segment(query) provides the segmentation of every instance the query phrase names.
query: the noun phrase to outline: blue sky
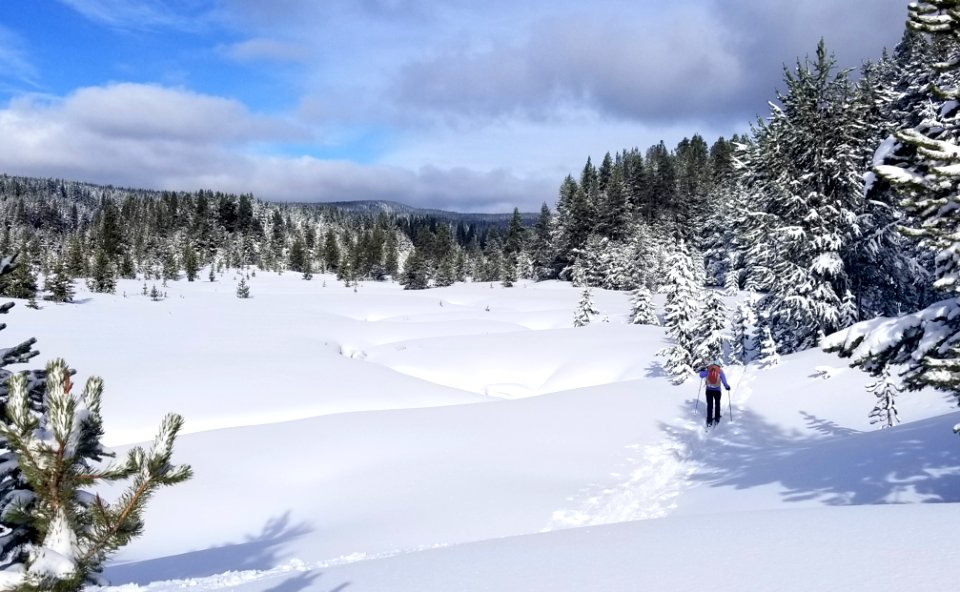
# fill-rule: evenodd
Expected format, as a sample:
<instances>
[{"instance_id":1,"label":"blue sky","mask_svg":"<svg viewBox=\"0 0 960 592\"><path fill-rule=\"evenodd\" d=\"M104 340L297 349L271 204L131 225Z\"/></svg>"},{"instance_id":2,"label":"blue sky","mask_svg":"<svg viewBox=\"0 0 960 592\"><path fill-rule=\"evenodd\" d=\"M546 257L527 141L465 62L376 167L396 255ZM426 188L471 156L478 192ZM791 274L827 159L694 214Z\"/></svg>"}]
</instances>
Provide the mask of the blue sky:
<instances>
[{"instance_id":1,"label":"blue sky","mask_svg":"<svg viewBox=\"0 0 960 592\"><path fill-rule=\"evenodd\" d=\"M0 0L0 172L147 188L249 192L268 200L320 201L382 199L462 211L536 211L543 201L553 206L562 177L579 171L587 157L664 140L669 147L698 132L709 141L746 130L755 117L765 115L782 79L782 65L813 53L821 36L843 66L854 67L896 44L902 34L907 2L900 0L676 0L667 3L642 0L511 0L139 0Z\"/></svg>"}]
</instances>

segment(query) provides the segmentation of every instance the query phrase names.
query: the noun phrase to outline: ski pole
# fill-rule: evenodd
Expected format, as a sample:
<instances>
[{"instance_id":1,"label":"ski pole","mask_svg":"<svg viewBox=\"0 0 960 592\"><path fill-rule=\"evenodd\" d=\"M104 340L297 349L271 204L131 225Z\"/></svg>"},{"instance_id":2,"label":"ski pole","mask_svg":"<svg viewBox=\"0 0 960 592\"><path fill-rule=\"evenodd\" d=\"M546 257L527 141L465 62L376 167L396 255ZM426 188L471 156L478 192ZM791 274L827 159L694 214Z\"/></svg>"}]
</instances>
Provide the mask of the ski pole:
<instances>
[{"instance_id":1,"label":"ski pole","mask_svg":"<svg viewBox=\"0 0 960 592\"><path fill-rule=\"evenodd\" d=\"M699 399L703 384L704 384L704 380L702 378L701 380L701 384L702 385L698 386L698 391L696 404L695 409L695 413L698 413Z\"/></svg>"}]
</instances>

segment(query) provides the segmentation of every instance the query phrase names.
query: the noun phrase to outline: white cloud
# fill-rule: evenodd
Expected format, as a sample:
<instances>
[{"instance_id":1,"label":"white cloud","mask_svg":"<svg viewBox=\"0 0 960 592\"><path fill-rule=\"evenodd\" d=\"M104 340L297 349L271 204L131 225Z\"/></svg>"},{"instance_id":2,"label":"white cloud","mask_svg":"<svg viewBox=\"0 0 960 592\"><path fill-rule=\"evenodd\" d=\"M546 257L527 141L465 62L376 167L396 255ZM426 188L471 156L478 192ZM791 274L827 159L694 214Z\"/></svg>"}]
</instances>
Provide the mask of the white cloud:
<instances>
[{"instance_id":1,"label":"white cloud","mask_svg":"<svg viewBox=\"0 0 960 592\"><path fill-rule=\"evenodd\" d=\"M17 83L24 83L35 86L37 78L37 70L23 46L23 41L17 34L4 27L0 26L0 69L3 73L3 77L14 79Z\"/></svg>"},{"instance_id":2,"label":"white cloud","mask_svg":"<svg viewBox=\"0 0 960 592\"><path fill-rule=\"evenodd\" d=\"M90 20L116 29L135 30L143 30L167 28L187 31L196 30L202 27L202 10L205 3L199 0L59 0L64 4L75 10Z\"/></svg>"},{"instance_id":3,"label":"white cloud","mask_svg":"<svg viewBox=\"0 0 960 592\"><path fill-rule=\"evenodd\" d=\"M548 190L552 193L553 180L526 179L503 169L476 170L462 167L367 165L308 157L284 157L261 154L256 148L289 137L289 125L250 113L238 103L226 99L149 85L120 84L80 89L60 101L27 96L14 101L0 111L0 159L5 173L45 177L58 177L107 184L158 189L187 190L207 188L238 193L251 192L264 200L319 201L370 199L388 199L416 205L471 211L510 211L515 205L538 204Z\"/></svg>"},{"instance_id":4,"label":"white cloud","mask_svg":"<svg viewBox=\"0 0 960 592\"><path fill-rule=\"evenodd\" d=\"M302 45L266 38L255 38L233 44L220 46L218 50L229 58L239 61L254 61L305 62L309 57L309 50Z\"/></svg>"}]
</instances>

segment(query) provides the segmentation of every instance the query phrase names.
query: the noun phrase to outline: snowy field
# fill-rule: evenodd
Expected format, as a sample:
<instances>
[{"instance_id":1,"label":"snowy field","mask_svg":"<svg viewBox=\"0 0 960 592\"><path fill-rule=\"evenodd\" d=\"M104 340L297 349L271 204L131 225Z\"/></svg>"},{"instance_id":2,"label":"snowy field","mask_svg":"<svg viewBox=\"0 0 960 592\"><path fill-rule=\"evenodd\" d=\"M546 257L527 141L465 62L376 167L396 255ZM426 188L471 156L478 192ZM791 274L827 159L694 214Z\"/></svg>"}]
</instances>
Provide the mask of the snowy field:
<instances>
[{"instance_id":1,"label":"snowy field","mask_svg":"<svg viewBox=\"0 0 960 592\"><path fill-rule=\"evenodd\" d=\"M75 305L42 304L38 312L19 304L5 318L4 344L35 335L41 362L63 356L83 380L92 373L104 377L105 443L117 449L152 438L165 412L176 411L187 419L174 459L193 466L195 479L157 494L147 510L145 534L114 557L106 572L114 591L233 590L248 592L544 592L910 590L954 590L960 553L956 544L957 503L960 499L960 441L950 430L960 417L946 396L932 392L903 394L898 405L903 425L881 432L867 420L875 399L864 388L872 379L833 356L815 350L787 357L771 369L728 367L734 397L722 401L723 422L705 434L697 379L675 387L666 378L654 353L668 344L661 328L627 325L628 294L593 290L601 315L585 328L572 328L573 313L582 292L563 283L467 284L423 291L403 291L399 285L367 282L354 290L328 276L258 274L250 280L252 299L237 299L233 272L215 282L170 282L163 302L141 295L143 282L122 281L115 296L79 290Z\"/></svg>"}]
</instances>

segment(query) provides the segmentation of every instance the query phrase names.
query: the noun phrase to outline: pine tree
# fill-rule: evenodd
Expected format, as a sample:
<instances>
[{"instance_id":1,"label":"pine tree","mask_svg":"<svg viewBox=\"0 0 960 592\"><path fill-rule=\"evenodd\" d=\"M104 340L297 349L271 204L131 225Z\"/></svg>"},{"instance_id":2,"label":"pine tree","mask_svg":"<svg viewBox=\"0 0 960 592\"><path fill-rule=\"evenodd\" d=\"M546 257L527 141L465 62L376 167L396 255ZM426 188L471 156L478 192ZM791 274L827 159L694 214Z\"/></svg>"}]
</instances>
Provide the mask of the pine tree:
<instances>
[{"instance_id":1,"label":"pine tree","mask_svg":"<svg viewBox=\"0 0 960 592\"><path fill-rule=\"evenodd\" d=\"M633 291L631 318L632 324L660 325L650 291L644 286L640 286Z\"/></svg>"},{"instance_id":2,"label":"pine tree","mask_svg":"<svg viewBox=\"0 0 960 592\"><path fill-rule=\"evenodd\" d=\"M405 290L414 290L425 289L429 287L429 270L425 259L421 249L415 247L413 252L409 255L404 265L404 270L400 282L404 287Z\"/></svg>"},{"instance_id":3,"label":"pine tree","mask_svg":"<svg viewBox=\"0 0 960 592\"><path fill-rule=\"evenodd\" d=\"M188 282L192 282L195 281L199 272L199 262L197 254L194 248L187 244L184 248L182 257L184 269Z\"/></svg>"},{"instance_id":4,"label":"pine tree","mask_svg":"<svg viewBox=\"0 0 960 592\"><path fill-rule=\"evenodd\" d=\"M305 246L303 240L299 237L297 237L292 244L288 257L288 265L291 271L302 272L305 264L306 256Z\"/></svg>"},{"instance_id":5,"label":"pine tree","mask_svg":"<svg viewBox=\"0 0 960 592\"><path fill-rule=\"evenodd\" d=\"M694 328L702 307L701 290L694 279L693 263L686 252L685 246L681 243L678 249L673 252L667 262L668 269L665 286L665 311L664 324L668 336L675 340L676 345L688 353L687 365L693 366L693 351L696 346Z\"/></svg>"},{"instance_id":6,"label":"pine tree","mask_svg":"<svg viewBox=\"0 0 960 592\"><path fill-rule=\"evenodd\" d=\"M856 215L862 203L862 184L856 139L856 113L849 100L852 90L845 71L832 75L834 62L820 42L815 62L798 63L795 71L785 71L786 93L779 96L782 108L773 107L770 125L758 128L757 145L769 153L747 164L755 170L752 178L759 202L755 208L764 214L755 218L760 224L755 230L766 235L757 238L769 268L770 293L761 300L760 306L776 339L787 353L816 346L820 336L840 328L840 297L849 282L847 267L842 257L847 247L860 233Z\"/></svg>"},{"instance_id":7,"label":"pine tree","mask_svg":"<svg viewBox=\"0 0 960 592\"><path fill-rule=\"evenodd\" d=\"M32 494L24 481L18 461L18 455L12 450L8 441L0 431L0 588L5 588L2 582L3 574L19 565L25 556L26 547L37 533L28 522L21 519L15 512L17 500L28 500ZM0 408L7 408L9 404L9 379L16 374L26 381L28 403L34 412L42 410L44 404L45 372L41 370L20 371L15 373L6 368L12 365L26 363L40 353L33 349L37 339L31 338L12 347L0 349ZM0 278L12 272L16 256L0 258ZM0 314L7 314L14 304L10 302L0 306ZM7 326L0 323L0 332Z\"/></svg>"},{"instance_id":8,"label":"pine tree","mask_svg":"<svg viewBox=\"0 0 960 592\"><path fill-rule=\"evenodd\" d=\"M556 276L554 247L552 238L553 218L548 205L544 202L534 228L531 249L531 256L536 280L545 280Z\"/></svg>"},{"instance_id":9,"label":"pine tree","mask_svg":"<svg viewBox=\"0 0 960 592\"><path fill-rule=\"evenodd\" d=\"M518 278L517 270L518 266L517 254L511 253L506 256L503 268L502 280L501 284L505 287L513 287Z\"/></svg>"},{"instance_id":10,"label":"pine tree","mask_svg":"<svg viewBox=\"0 0 960 592\"><path fill-rule=\"evenodd\" d=\"M716 291L708 289L704 302L703 308L694 332L696 343L694 354L694 368L702 368L715 361L724 359L729 340L726 334L727 314L726 306Z\"/></svg>"},{"instance_id":11,"label":"pine tree","mask_svg":"<svg viewBox=\"0 0 960 592\"><path fill-rule=\"evenodd\" d=\"M303 272L302 279L307 280L311 280L313 276L312 267L312 258L308 256L305 259L303 265Z\"/></svg>"},{"instance_id":12,"label":"pine tree","mask_svg":"<svg viewBox=\"0 0 960 592\"><path fill-rule=\"evenodd\" d=\"M889 367L885 367L877 381L867 386L867 390L873 394L877 400L876 404L869 414L871 424L880 424L881 429L895 426L901 422L896 407L896 397L903 390L890 373Z\"/></svg>"},{"instance_id":13,"label":"pine tree","mask_svg":"<svg viewBox=\"0 0 960 592\"><path fill-rule=\"evenodd\" d=\"M90 290L94 292L107 293L113 293L116 288L116 279L113 266L106 251L101 249L97 251L93 272L87 283Z\"/></svg>"},{"instance_id":14,"label":"pine tree","mask_svg":"<svg viewBox=\"0 0 960 592\"><path fill-rule=\"evenodd\" d=\"M592 296L589 288L585 288L583 292L574 315L573 327L583 327L590 323L592 316L599 314L592 301Z\"/></svg>"},{"instance_id":15,"label":"pine tree","mask_svg":"<svg viewBox=\"0 0 960 592\"><path fill-rule=\"evenodd\" d=\"M250 298L250 288L246 282L245 278L241 278L236 290L237 297L241 299L245 299Z\"/></svg>"},{"instance_id":16,"label":"pine tree","mask_svg":"<svg viewBox=\"0 0 960 592\"><path fill-rule=\"evenodd\" d=\"M399 256L396 235L391 229L387 234L385 248L384 271L386 275L396 279L399 269Z\"/></svg>"},{"instance_id":17,"label":"pine tree","mask_svg":"<svg viewBox=\"0 0 960 592\"><path fill-rule=\"evenodd\" d=\"M780 358L778 351L778 347L768 326L763 326L762 331L763 337L760 344L759 364L763 367L770 367L779 364Z\"/></svg>"},{"instance_id":18,"label":"pine tree","mask_svg":"<svg viewBox=\"0 0 960 592\"><path fill-rule=\"evenodd\" d=\"M0 294L7 297L23 299L30 299L35 297L38 290L36 278L25 258L21 257L13 268L13 272L0 279Z\"/></svg>"},{"instance_id":19,"label":"pine tree","mask_svg":"<svg viewBox=\"0 0 960 592\"><path fill-rule=\"evenodd\" d=\"M757 320L752 302L741 302L737 307L732 323L731 357L733 362L743 364L749 363L755 355L757 346L755 337Z\"/></svg>"},{"instance_id":20,"label":"pine tree","mask_svg":"<svg viewBox=\"0 0 960 592\"><path fill-rule=\"evenodd\" d=\"M440 260L436 270L435 283L436 287L445 287L452 286L456 281L456 257L455 253L446 253Z\"/></svg>"},{"instance_id":21,"label":"pine tree","mask_svg":"<svg viewBox=\"0 0 960 592\"><path fill-rule=\"evenodd\" d=\"M664 323L667 335L674 339L674 345L659 351L657 355L667 358L663 367L672 376L672 380L676 385L684 382L692 375L695 362L694 351L696 345L694 329L702 305L701 298L701 290L694 278L693 264L686 250L683 242L669 257L667 263L668 268L665 286L666 297Z\"/></svg>"},{"instance_id":22,"label":"pine tree","mask_svg":"<svg viewBox=\"0 0 960 592\"><path fill-rule=\"evenodd\" d=\"M909 26L912 30L930 35L934 44L951 50L945 60L924 67L935 72L935 81L927 87L927 99L921 108L917 125L897 130L894 142L879 156L873 171L904 197L901 204L916 224L900 228L902 232L919 240L936 255L936 268L932 288L946 295L946 299L917 312L895 319L862 323L832 336L824 345L825 349L853 359L851 363L879 377L889 365L904 365L900 375L907 390L916 390L930 386L952 394L960 402L960 325L960 242L956 231L960 201L960 91L955 84L960 71L960 61L955 59L960 38L960 14L956 0L929 0L911 4Z\"/></svg>"},{"instance_id":23,"label":"pine tree","mask_svg":"<svg viewBox=\"0 0 960 592\"><path fill-rule=\"evenodd\" d=\"M32 406L26 376L17 375L10 379L5 422L0 425L0 437L5 439L11 452L18 457L24 480L32 495L23 499L8 513L28 525L33 536L22 559L23 571L3 573L2 587L20 592L58 591L67 592L78 591L85 584L102 584L99 574L106 559L141 533L144 526L142 515L147 502L157 489L188 480L192 474L189 465L171 465L173 445L182 425L182 418L174 413L166 417L151 450L133 447L123 464L103 469L98 464L109 454L100 442L103 432L100 410L103 382L99 377L90 377L82 394L77 397L71 393L70 372L63 360L55 360L47 365L45 407L39 418ZM103 483L133 481L114 504L87 490Z\"/></svg>"}]
</instances>

